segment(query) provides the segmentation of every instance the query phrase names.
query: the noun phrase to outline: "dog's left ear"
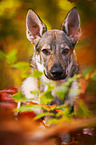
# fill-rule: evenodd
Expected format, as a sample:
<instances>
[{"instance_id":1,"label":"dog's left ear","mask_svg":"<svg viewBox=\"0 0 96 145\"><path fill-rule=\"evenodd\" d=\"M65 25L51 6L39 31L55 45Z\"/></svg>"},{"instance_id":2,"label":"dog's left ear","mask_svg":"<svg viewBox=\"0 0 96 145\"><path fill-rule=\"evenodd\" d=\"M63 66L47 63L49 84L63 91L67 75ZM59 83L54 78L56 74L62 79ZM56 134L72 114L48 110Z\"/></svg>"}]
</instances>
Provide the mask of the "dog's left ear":
<instances>
[{"instance_id":1,"label":"dog's left ear","mask_svg":"<svg viewBox=\"0 0 96 145\"><path fill-rule=\"evenodd\" d=\"M61 27L61 31L62 29L67 35L68 36L69 36L72 41L73 45L74 44L77 42L81 35L80 20L79 14L76 8L73 8L68 14L63 23Z\"/></svg>"},{"instance_id":2,"label":"dog's left ear","mask_svg":"<svg viewBox=\"0 0 96 145\"><path fill-rule=\"evenodd\" d=\"M40 19L39 17L34 11L30 10L29 10L27 14L26 21L26 30L27 28L26 33L27 37L30 42L31 40L31 43L35 44L36 46L36 44L44 32L47 31L47 27L45 25Z\"/></svg>"}]
</instances>

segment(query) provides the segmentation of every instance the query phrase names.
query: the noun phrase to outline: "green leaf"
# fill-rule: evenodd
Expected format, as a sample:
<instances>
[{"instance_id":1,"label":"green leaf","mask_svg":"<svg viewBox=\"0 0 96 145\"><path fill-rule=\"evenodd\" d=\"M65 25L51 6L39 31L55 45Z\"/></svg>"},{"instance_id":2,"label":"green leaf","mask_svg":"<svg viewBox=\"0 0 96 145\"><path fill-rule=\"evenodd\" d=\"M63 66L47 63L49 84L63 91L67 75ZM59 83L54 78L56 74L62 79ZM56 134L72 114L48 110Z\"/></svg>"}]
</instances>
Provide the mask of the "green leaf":
<instances>
[{"instance_id":1,"label":"green leaf","mask_svg":"<svg viewBox=\"0 0 96 145\"><path fill-rule=\"evenodd\" d=\"M91 78L94 80L96 80L96 70L95 70L92 75Z\"/></svg>"},{"instance_id":2,"label":"green leaf","mask_svg":"<svg viewBox=\"0 0 96 145\"><path fill-rule=\"evenodd\" d=\"M62 118L65 114L65 110L61 110L63 111L59 111L56 115L56 117L58 117L62 115Z\"/></svg>"},{"instance_id":3,"label":"green leaf","mask_svg":"<svg viewBox=\"0 0 96 145\"><path fill-rule=\"evenodd\" d=\"M83 117L84 118L88 117L92 117L92 112L88 110L87 106L85 105L83 101L80 100L79 103L79 105L75 112L76 116Z\"/></svg>"},{"instance_id":4,"label":"green leaf","mask_svg":"<svg viewBox=\"0 0 96 145\"><path fill-rule=\"evenodd\" d=\"M45 112L38 114L34 119L36 120L42 118L40 117L49 116L54 116L54 113L46 112Z\"/></svg>"},{"instance_id":5,"label":"green leaf","mask_svg":"<svg viewBox=\"0 0 96 145\"><path fill-rule=\"evenodd\" d=\"M9 64L14 64L16 62L17 58L17 51L18 50L14 49L12 50L5 56L6 60Z\"/></svg>"},{"instance_id":6,"label":"green leaf","mask_svg":"<svg viewBox=\"0 0 96 145\"><path fill-rule=\"evenodd\" d=\"M61 122L61 119L52 118L48 120L47 124L54 124L55 123L56 124Z\"/></svg>"},{"instance_id":7,"label":"green leaf","mask_svg":"<svg viewBox=\"0 0 96 145\"><path fill-rule=\"evenodd\" d=\"M52 101L54 97L53 96L51 92L52 91L47 91L45 92L40 95L41 101L41 102L43 105L48 104Z\"/></svg>"},{"instance_id":8,"label":"green leaf","mask_svg":"<svg viewBox=\"0 0 96 145\"><path fill-rule=\"evenodd\" d=\"M43 74L43 73L37 70L33 70L32 75L32 76L36 78L40 78Z\"/></svg>"},{"instance_id":9,"label":"green leaf","mask_svg":"<svg viewBox=\"0 0 96 145\"><path fill-rule=\"evenodd\" d=\"M3 51L0 51L0 59L4 59L5 57L5 53L4 55Z\"/></svg>"},{"instance_id":10,"label":"green leaf","mask_svg":"<svg viewBox=\"0 0 96 145\"><path fill-rule=\"evenodd\" d=\"M25 98L25 96L20 92L17 93L12 96L13 98L16 102L23 101L31 101L36 99L33 98L29 99Z\"/></svg>"},{"instance_id":11,"label":"green leaf","mask_svg":"<svg viewBox=\"0 0 96 145\"><path fill-rule=\"evenodd\" d=\"M68 87L62 86L57 86L59 87L55 87L54 91L58 97L62 100L64 100L66 94L68 90Z\"/></svg>"},{"instance_id":12,"label":"green leaf","mask_svg":"<svg viewBox=\"0 0 96 145\"><path fill-rule=\"evenodd\" d=\"M70 78L64 83L60 86L55 87L54 91L58 97L62 100L64 100L64 99L66 95L70 89L69 87L74 81L75 80L81 77L81 75L75 75L74 77ZM74 91L74 94L78 92Z\"/></svg>"},{"instance_id":13,"label":"green leaf","mask_svg":"<svg viewBox=\"0 0 96 145\"><path fill-rule=\"evenodd\" d=\"M48 89L46 90L51 91L53 90L55 86L53 85L51 81L47 82L44 82L44 84L48 86Z\"/></svg>"},{"instance_id":14,"label":"green leaf","mask_svg":"<svg viewBox=\"0 0 96 145\"><path fill-rule=\"evenodd\" d=\"M86 81L89 77L90 72L92 72L94 68L94 66L91 66L87 67L87 68L83 70L83 74L84 74Z\"/></svg>"},{"instance_id":15,"label":"green leaf","mask_svg":"<svg viewBox=\"0 0 96 145\"><path fill-rule=\"evenodd\" d=\"M52 108L50 104L50 111L56 110L56 106L55 105L53 106L52 104Z\"/></svg>"},{"instance_id":16,"label":"green leaf","mask_svg":"<svg viewBox=\"0 0 96 145\"><path fill-rule=\"evenodd\" d=\"M17 62L16 64L12 65L12 67L20 70L24 71L31 65L27 62Z\"/></svg>"},{"instance_id":17,"label":"green leaf","mask_svg":"<svg viewBox=\"0 0 96 145\"><path fill-rule=\"evenodd\" d=\"M30 93L36 95L40 93L40 90L33 90L35 91L30 91Z\"/></svg>"},{"instance_id":18,"label":"green leaf","mask_svg":"<svg viewBox=\"0 0 96 145\"><path fill-rule=\"evenodd\" d=\"M68 107L64 108L61 108L63 109L59 111L56 115L56 117L60 117L58 116L62 115L62 117L66 117L69 118L70 114L70 108Z\"/></svg>"},{"instance_id":19,"label":"green leaf","mask_svg":"<svg viewBox=\"0 0 96 145\"><path fill-rule=\"evenodd\" d=\"M20 92L17 93L12 96L15 101L17 102L26 100L25 96Z\"/></svg>"},{"instance_id":20,"label":"green leaf","mask_svg":"<svg viewBox=\"0 0 96 145\"><path fill-rule=\"evenodd\" d=\"M45 106L47 105L42 105L43 110L48 111L46 112L50 112L50 108L48 107Z\"/></svg>"},{"instance_id":21,"label":"green leaf","mask_svg":"<svg viewBox=\"0 0 96 145\"><path fill-rule=\"evenodd\" d=\"M87 67L87 68L83 70L84 75L86 76L89 72L93 70L94 66L91 66Z\"/></svg>"},{"instance_id":22,"label":"green leaf","mask_svg":"<svg viewBox=\"0 0 96 145\"><path fill-rule=\"evenodd\" d=\"M42 109L43 108L39 105L26 105L22 106L19 108L14 110L16 111L23 112L31 111L34 111Z\"/></svg>"},{"instance_id":23,"label":"green leaf","mask_svg":"<svg viewBox=\"0 0 96 145\"><path fill-rule=\"evenodd\" d=\"M59 105L61 106L56 106L55 108L56 110L63 109L65 109L69 107L65 105Z\"/></svg>"},{"instance_id":24,"label":"green leaf","mask_svg":"<svg viewBox=\"0 0 96 145\"><path fill-rule=\"evenodd\" d=\"M68 78L68 80L64 83L61 85L67 87L70 85L77 79L81 77L81 75L79 74L77 75L76 75L71 78L72 77Z\"/></svg>"},{"instance_id":25,"label":"green leaf","mask_svg":"<svg viewBox=\"0 0 96 145\"><path fill-rule=\"evenodd\" d=\"M29 73L23 72L22 74L21 72L21 77L24 79L28 78L30 75Z\"/></svg>"}]
</instances>

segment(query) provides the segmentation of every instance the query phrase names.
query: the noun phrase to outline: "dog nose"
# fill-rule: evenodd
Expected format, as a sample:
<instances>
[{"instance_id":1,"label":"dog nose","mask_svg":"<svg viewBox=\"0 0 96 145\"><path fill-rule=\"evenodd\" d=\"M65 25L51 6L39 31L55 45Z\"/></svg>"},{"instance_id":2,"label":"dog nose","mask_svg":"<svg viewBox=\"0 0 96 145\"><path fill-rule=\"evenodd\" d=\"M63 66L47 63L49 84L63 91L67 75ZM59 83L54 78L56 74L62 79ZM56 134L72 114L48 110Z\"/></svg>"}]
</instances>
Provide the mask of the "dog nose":
<instances>
[{"instance_id":1,"label":"dog nose","mask_svg":"<svg viewBox=\"0 0 96 145\"><path fill-rule=\"evenodd\" d=\"M62 74L62 72L58 71L53 72L51 73L53 77L54 78L58 79L61 78Z\"/></svg>"},{"instance_id":2,"label":"dog nose","mask_svg":"<svg viewBox=\"0 0 96 145\"><path fill-rule=\"evenodd\" d=\"M63 73L63 69L61 65L59 63L59 66L55 64L55 66L54 64L50 71L51 75L54 79L60 79L61 78Z\"/></svg>"}]
</instances>

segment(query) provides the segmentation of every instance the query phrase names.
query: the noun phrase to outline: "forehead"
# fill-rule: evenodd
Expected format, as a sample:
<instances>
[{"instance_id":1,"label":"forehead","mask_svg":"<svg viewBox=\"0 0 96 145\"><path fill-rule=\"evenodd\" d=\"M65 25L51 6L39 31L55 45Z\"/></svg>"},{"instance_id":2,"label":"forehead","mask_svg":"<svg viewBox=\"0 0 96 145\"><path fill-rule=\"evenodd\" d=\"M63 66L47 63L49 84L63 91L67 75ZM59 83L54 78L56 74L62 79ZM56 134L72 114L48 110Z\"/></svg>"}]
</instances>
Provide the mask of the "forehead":
<instances>
[{"instance_id":1,"label":"forehead","mask_svg":"<svg viewBox=\"0 0 96 145\"><path fill-rule=\"evenodd\" d=\"M59 46L57 47L63 47L67 45L67 46L72 47L72 43L70 39L63 31L59 30L51 30L46 32L45 32L39 42L38 45L42 47L45 45L46 46L52 46L50 47L54 46L53 47Z\"/></svg>"}]
</instances>

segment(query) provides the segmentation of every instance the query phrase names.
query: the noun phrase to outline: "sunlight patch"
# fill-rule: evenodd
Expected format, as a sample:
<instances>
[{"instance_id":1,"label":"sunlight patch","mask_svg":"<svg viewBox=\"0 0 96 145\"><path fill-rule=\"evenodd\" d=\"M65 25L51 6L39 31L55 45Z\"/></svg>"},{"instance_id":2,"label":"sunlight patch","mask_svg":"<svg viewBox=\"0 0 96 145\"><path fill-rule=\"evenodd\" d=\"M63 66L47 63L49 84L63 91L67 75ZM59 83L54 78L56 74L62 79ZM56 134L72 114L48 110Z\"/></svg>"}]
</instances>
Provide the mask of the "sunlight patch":
<instances>
[{"instance_id":1,"label":"sunlight patch","mask_svg":"<svg viewBox=\"0 0 96 145\"><path fill-rule=\"evenodd\" d=\"M59 7L65 10L67 10L72 9L75 5L74 4L69 2L66 0L59 0L58 3Z\"/></svg>"}]
</instances>

